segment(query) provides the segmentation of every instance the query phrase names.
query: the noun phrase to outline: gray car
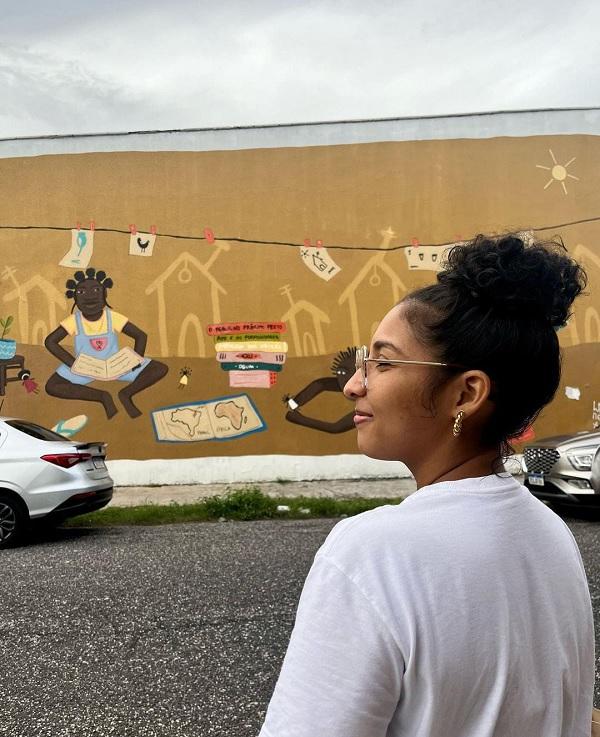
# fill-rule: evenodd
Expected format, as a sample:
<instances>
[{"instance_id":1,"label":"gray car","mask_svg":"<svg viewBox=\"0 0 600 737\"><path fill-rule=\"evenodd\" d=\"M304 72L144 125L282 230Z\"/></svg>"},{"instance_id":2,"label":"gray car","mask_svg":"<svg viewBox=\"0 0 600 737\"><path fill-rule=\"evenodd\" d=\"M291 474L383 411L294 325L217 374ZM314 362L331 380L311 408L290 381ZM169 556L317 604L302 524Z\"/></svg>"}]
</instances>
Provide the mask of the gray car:
<instances>
[{"instance_id":1,"label":"gray car","mask_svg":"<svg viewBox=\"0 0 600 737\"><path fill-rule=\"evenodd\" d=\"M600 472L597 483L592 481L592 466L594 458L600 446L600 431L591 432L583 431L574 434L551 437L538 440L526 446L523 455L524 483L537 498L550 503L582 507L600 507Z\"/></svg>"}]
</instances>

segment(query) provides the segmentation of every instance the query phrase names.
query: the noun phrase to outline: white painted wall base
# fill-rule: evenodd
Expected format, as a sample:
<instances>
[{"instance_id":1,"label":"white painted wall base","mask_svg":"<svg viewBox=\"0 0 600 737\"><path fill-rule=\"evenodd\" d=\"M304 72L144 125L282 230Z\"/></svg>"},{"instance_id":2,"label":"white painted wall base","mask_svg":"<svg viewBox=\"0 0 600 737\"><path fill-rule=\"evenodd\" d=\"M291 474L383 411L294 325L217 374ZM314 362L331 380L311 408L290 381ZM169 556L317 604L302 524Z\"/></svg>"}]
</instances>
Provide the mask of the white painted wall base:
<instances>
[{"instance_id":1,"label":"white painted wall base","mask_svg":"<svg viewBox=\"0 0 600 737\"><path fill-rule=\"evenodd\" d=\"M116 486L152 486L227 483L242 483L276 481L280 479L293 481L327 479L377 478L404 478L412 476L403 463L395 461L378 461L359 454L341 454L324 456L266 455L180 459L127 460L108 461L107 466Z\"/></svg>"}]
</instances>

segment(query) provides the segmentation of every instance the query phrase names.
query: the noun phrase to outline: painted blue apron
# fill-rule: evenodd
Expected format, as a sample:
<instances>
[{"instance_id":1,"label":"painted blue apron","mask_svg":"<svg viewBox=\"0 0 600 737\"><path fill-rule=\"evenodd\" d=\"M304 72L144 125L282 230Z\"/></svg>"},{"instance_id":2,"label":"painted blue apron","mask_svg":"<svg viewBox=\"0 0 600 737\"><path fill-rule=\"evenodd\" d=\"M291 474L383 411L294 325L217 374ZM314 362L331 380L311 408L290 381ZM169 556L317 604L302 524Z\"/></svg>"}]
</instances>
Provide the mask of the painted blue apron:
<instances>
[{"instance_id":1,"label":"painted blue apron","mask_svg":"<svg viewBox=\"0 0 600 737\"><path fill-rule=\"evenodd\" d=\"M107 332L102 334L86 335L84 331L79 309L75 313L76 327L77 331L74 337L74 350L76 357L83 354L106 360L119 351L118 334L112 327L111 309L105 308L107 319ZM75 384L85 385L95 380L91 377L83 376L73 373L66 364L61 364L57 370L57 374ZM133 382L150 361L149 357L144 357L140 366L118 377L118 381Z\"/></svg>"}]
</instances>

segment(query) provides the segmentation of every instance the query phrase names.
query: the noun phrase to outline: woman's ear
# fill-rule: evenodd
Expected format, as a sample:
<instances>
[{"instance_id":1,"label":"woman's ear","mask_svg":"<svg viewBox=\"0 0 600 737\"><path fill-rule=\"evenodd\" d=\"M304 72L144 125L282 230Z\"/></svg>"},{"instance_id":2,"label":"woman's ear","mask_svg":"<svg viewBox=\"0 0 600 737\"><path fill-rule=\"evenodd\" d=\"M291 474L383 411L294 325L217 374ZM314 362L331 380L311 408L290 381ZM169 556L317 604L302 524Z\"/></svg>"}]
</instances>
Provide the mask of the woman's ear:
<instances>
[{"instance_id":1,"label":"woman's ear","mask_svg":"<svg viewBox=\"0 0 600 737\"><path fill-rule=\"evenodd\" d=\"M462 373L458 378L457 389L455 394L456 402L454 408L456 412L463 411L467 417L479 413L489 398L492 386L490 378L484 371L478 370L470 370Z\"/></svg>"}]
</instances>

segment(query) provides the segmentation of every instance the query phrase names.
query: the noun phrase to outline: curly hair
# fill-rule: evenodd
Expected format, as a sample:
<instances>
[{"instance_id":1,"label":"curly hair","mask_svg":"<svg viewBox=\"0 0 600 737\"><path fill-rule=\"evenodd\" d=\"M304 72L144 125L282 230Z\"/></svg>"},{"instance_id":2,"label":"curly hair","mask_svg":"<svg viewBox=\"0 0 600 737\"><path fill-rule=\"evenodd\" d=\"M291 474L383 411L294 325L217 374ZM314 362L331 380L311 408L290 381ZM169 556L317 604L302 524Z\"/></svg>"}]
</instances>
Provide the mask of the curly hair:
<instances>
[{"instance_id":1,"label":"curly hair","mask_svg":"<svg viewBox=\"0 0 600 737\"><path fill-rule=\"evenodd\" d=\"M437 283L414 291L404 299L407 318L417 338L430 347L439 360L485 371L492 381L491 399L496 406L482 439L491 445L500 445L504 454L510 451L510 439L518 436L534 421L543 407L551 401L559 385L561 370L560 350L556 330L566 325L574 299L586 288L587 277L583 268L569 257L561 241L532 242L528 246L519 235L510 233L496 237L477 235L473 241L455 246L449 253L444 268L437 276ZM442 368L429 388L430 405L433 410L435 392L449 376L447 370Z\"/></svg>"}]
</instances>

